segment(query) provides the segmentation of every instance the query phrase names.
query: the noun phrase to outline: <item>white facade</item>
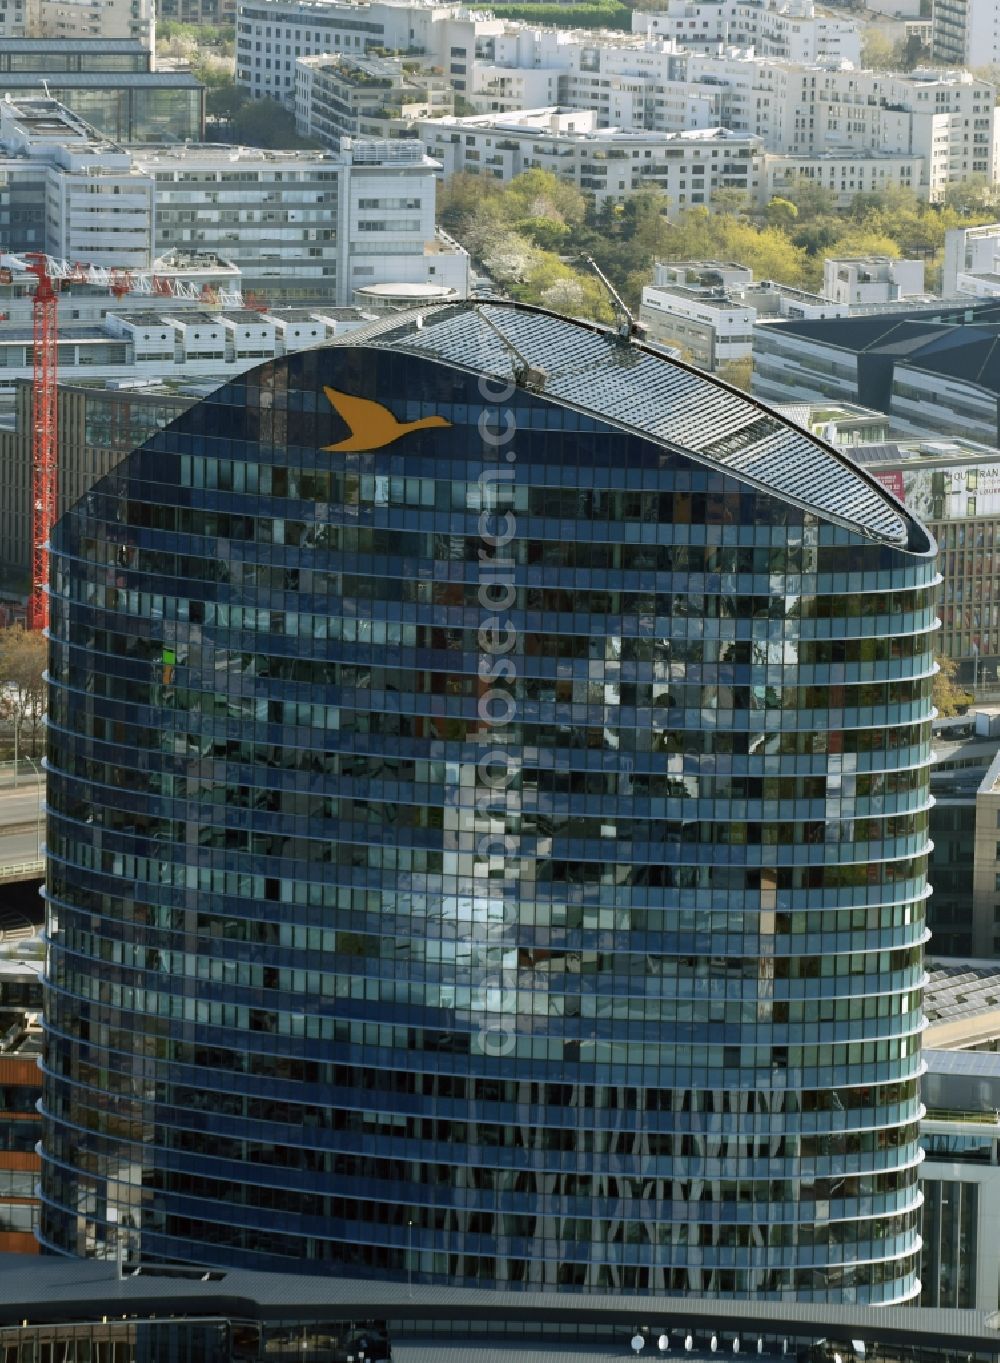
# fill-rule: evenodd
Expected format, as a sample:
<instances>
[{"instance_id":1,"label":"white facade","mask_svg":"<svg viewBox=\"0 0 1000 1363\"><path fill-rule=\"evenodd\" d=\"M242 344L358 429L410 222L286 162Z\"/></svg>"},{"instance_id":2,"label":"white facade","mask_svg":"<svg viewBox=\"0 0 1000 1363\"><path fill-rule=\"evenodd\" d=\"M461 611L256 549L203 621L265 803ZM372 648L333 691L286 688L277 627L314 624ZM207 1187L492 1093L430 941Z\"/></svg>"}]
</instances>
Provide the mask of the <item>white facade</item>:
<instances>
[{"instance_id":1,"label":"white facade","mask_svg":"<svg viewBox=\"0 0 1000 1363\"><path fill-rule=\"evenodd\" d=\"M2 0L0 7L0 38L17 38L34 36L37 20L37 0Z\"/></svg>"},{"instance_id":2,"label":"white facade","mask_svg":"<svg viewBox=\"0 0 1000 1363\"><path fill-rule=\"evenodd\" d=\"M958 66L981 67L1000 63L1000 9L995 0L935 0L932 9L931 47L934 59Z\"/></svg>"},{"instance_id":3,"label":"white facade","mask_svg":"<svg viewBox=\"0 0 1000 1363\"><path fill-rule=\"evenodd\" d=\"M665 288L643 287L639 319L648 330L649 340L685 350L692 362L707 370L713 371L723 364L750 356L752 352L752 330L757 311L751 306L741 304L723 290L714 298L709 291L678 286Z\"/></svg>"},{"instance_id":4,"label":"white facade","mask_svg":"<svg viewBox=\"0 0 1000 1363\"><path fill-rule=\"evenodd\" d=\"M163 306L108 313L99 324L67 321L59 329L59 371L62 382L77 379L191 379L203 377L221 381L258 363L320 343L366 322L366 316L358 310L291 309L263 315L251 310L224 311L205 310L167 300L155 300ZM0 406L12 403L16 379L32 378L32 327L10 325L0 329Z\"/></svg>"},{"instance_id":5,"label":"white facade","mask_svg":"<svg viewBox=\"0 0 1000 1363\"><path fill-rule=\"evenodd\" d=\"M921 0L864 0L865 9L873 15L898 19L918 19L921 14Z\"/></svg>"},{"instance_id":6,"label":"white facade","mask_svg":"<svg viewBox=\"0 0 1000 1363\"><path fill-rule=\"evenodd\" d=\"M292 106L295 98L295 59L324 53L363 56L375 49L422 56L448 76L456 90L463 93L470 87L478 33L502 30L503 22L469 14L459 4L391 3L386 0L362 0L361 4L342 0L241 0L236 13L236 82L255 98L270 97Z\"/></svg>"},{"instance_id":7,"label":"white facade","mask_svg":"<svg viewBox=\"0 0 1000 1363\"><path fill-rule=\"evenodd\" d=\"M153 0L27 0L34 12L30 36L73 39L90 38L136 38L152 55L155 51L155 13Z\"/></svg>"},{"instance_id":8,"label":"white facade","mask_svg":"<svg viewBox=\"0 0 1000 1363\"><path fill-rule=\"evenodd\" d=\"M672 39L685 46L711 50L720 45L735 44L752 47L758 55L779 57L795 62L811 62L819 60L847 61L860 66L861 44L861 27L856 21L834 17L817 11L811 0L768 0L765 4L749 3L745 0L669 0L664 8L653 11L633 11L632 31Z\"/></svg>"},{"instance_id":9,"label":"white facade","mask_svg":"<svg viewBox=\"0 0 1000 1363\"><path fill-rule=\"evenodd\" d=\"M811 0L670 0L665 10L633 13L633 35L570 30L503 21L445 4L407 5L380 0L352 5L343 0L242 0L237 27L237 80L253 94L294 102L296 60L321 52L359 56L376 47L419 56L482 114L502 115L556 106L594 113L597 127L650 132L681 132L722 128L761 138L767 151L783 155L839 154L848 173L853 152L921 158L920 175L910 181L903 169L859 170L854 182L876 190L886 183L908 184L932 202L941 200L949 184L998 172L994 87L961 71L924 70L902 75L860 70L859 24L817 12Z\"/></svg>"},{"instance_id":10,"label":"white facade","mask_svg":"<svg viewBox=\"0 0 1000 1363\"><path fill-rule=\"evenodd\" d=\"M729 362L752 356L755 324L759 318L807 320L848 315L847 305L772 281L753 282L752 271L739 265L714 262L687 262L678 264L656 264L654 285L644 287L639 316L652 340L665 345L683 347L695 364L712 371Z\"/></svg>"},{"instance_id":11,"label":"white facade","mask_svg":"<svg viewBox=\"0 0 1000 1363\"><path fill-rule=\"evenodd\" d=\"M951 229L946 232L945 237L941 292L944 298L965 294L982 297L990 297L1000 295L1000 222L964 229Z\"/></svg>"},{"instance_id":12,"label":"white facade","mask_svg":"<svg viewBox=\"0 0 1000 1363\"><path fill-rule=\"evenodd\" d=\"M295 114L298 133L338 150L342 136L385 138L408 121L421 117L441 116L454 112L454 92L443 77L413 75L403 70L402 58L368 58L329 54L296 59Z\"/></svg>"},{"instance_id":13,"label":"white facade","mask_svg":"<svg viewBox=\"0 0 1000 1363\"><path fill-rule=\"evenodd\" d=\"M824 262L824 296L834 301L852 305L867 305L885 303L924 293L924 264L922 260L904 260L881 256L849 258L827 258Z\"/></svg>"},{"instance_id":14,"label":"white facade","mask_svg":"<svg viewBox=\"0 0 1000 1363\"><path fill-rule=\"evenodd\" d=\"M95 133L90 127L50 98L0 102L0 199L6 191L12 202L20 182L44 183L44 203L35 206L40 226L34 229L36 240L17 241L13 227L6 241L17 249L37 249L59 258L133 270L148 269L154 254L154 182L152 176L136 167L129 152Z\"/></svg>"},{"instance_id":15,"label":"white facade","mask_svg":"<svg viewBox=\"0 0 1000 1363\"><path fill-rule=\"evenodd\" d=\"M455 244L442 241L434 226L436 164L429 160L416 140L352 143L346 138L340 153L286 152L216 146L173 147L135 153L137 162L156 178L156 251L176 249L218 252L241 268L245 288L270 299L305 300L325 298L347 306L356 287L365 283L430 280L467 292L468 256Z\"/></svg>"},{"instance_id":16,"label":"white facade","mask_svg":"<svg viewBox=\"0 0 1000 1363\"><path fill-rule=\"evenodd\" d=\"M487 175L506 182L527 169L540 168L558 174L601 202L620 200L640 189L658 188L673 208L696 204L710 205L715 191L722 188L745 192L752 199L759 194L761 158L759 141L720 129L671 134L597 128L593 113L546 108L508 115L422 120L417 125L431 155L441 162L446 177L460 171Z\"/></svg>"},{"instance_id":17,"label":"white facade","mask_svg":"<svg viewBox=\"0 0 1000 1363\"><path fill-rule=\"evenodd\" d=\"M847 208L857 194L877 192L892 187L911 189L920 194L922 190L921 177L925 162L918 156L845 151L831 151L810 155L766 155L764 177L767 198L793 196L800 178L804 177L832 193L836 207Z\"/></svg>"}]
</instances>

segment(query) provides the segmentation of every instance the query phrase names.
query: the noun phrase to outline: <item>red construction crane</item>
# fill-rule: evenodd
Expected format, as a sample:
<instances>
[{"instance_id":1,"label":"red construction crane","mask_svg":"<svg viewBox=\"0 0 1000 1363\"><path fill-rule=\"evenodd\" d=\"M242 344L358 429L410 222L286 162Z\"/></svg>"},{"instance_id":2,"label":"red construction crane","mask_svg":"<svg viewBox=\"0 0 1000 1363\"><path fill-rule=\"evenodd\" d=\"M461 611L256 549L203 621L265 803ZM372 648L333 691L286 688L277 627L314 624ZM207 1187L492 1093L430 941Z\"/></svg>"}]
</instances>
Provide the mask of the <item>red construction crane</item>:
<instances>
[{"instance_id":1,"label":"red construction crane","mask_svg":"<svg viewBox=\"0 0 1000 1363\"><path fill-rule=\"evenodd\" d=\"M49 622L49 540L57 517L57 369L58 353L57 298L49 277L48 259L43 253L26 253L27 268L37 279L32 305L33 325L32 479L31 490L32 576L26 623L31 630L46 629Z\"/></svg>"}]
</instances>

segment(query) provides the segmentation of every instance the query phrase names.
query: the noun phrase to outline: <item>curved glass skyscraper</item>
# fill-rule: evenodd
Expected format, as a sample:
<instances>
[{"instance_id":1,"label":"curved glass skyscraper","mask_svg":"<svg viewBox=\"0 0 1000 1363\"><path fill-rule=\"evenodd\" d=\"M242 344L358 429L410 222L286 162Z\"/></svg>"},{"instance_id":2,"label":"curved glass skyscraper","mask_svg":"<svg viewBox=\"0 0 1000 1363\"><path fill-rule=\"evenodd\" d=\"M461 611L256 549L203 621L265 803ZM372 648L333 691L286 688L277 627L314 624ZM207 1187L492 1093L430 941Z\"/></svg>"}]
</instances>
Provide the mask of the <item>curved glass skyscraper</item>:
<instances>
[{"instance_id":1,"label":"curved glass skyscraper","mask_svg":"<svg viewBox=\"0 0 1000 1363\"><path fill-rule=\"evenodd\" d=\"M263 366L219 390L127 458L64 518L55 532L49 754L49 932L42 1239L64 1253L108 1253L118 1224L144 1258L331 1270L490 1286L677 1291L885 1303L917 1291L917 1137L935 566L928 534L865 472L749 399L636 343L538 311L491 303L403 315L331 346Z\"/></svg>"}]
</instances>

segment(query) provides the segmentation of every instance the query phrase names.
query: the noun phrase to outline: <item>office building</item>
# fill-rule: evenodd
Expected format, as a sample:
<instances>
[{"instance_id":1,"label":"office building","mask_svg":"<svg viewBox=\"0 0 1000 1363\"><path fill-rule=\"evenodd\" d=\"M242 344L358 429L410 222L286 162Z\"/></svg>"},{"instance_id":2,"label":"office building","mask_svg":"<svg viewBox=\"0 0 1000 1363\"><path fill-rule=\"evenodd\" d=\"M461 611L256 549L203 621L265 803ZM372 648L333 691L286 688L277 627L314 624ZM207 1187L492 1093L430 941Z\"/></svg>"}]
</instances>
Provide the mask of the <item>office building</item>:
<instances>
[{"instance_id":1,"label":"office building","mask_svg":"<svg viewBox=\"0 0 1000 1363\"><path fill-rule=\"evenodd\" d=\"M131 153L103 136L54 99L25 97L0 101L0 212L4 249L9 252L42 251L56 258L139 272L149 266L154 254L154 179L135 165Z\"/></svg>"},{"instance_id":2,"label":"office building","mask_svg":"<svg viewBox=\"0 0 1000 1363\"><path fill-rule=\"evenodd\" d=\"M421 142L411 139L343 141L336 152L274 151L228 146L163 147L137 154L137 163L156 179L156 250L215 250L242 270L244 288L269 300L290 303L325 301L341 306L351 305L354 288L373 283L433 283L455 288L462 298L467 294L469 259L462 247L435 229L436 164L425 153Z\"/></svg>"},{"instance_id":3,"label":"office building","mask_svg":"<svg viewBox=\"0 0 1000 1363\"><path fill-rule=\"evenodd\" d=\"M935 890L928 904L927 919L931 934L930 950L936 957L971 957L979 952L992 955L1000 932L990 923L976 923L974 904L977 859L987 858L991 876L994 872L996 845L976 838L977 808L980 787L1000 748L1000 714L995 707L976 703L960 716L936 719L933 730L933 753L930 788L934 801L930 818L930 834L933 845L928 877Z\"/></svg>"},{"instance_id":4,"label":"office building","mask_svg":"<svg viewBox=\"0 0 1000 1363\"><path fill-rule=\"evenodd\" d=\"M0 74L0 99L9 94L13 100L36 97L47 86L50 96L93 127L101 135L119 143L159 143L182 144L187 140L197 142L204 138L205 87L189 71L126 72L104 71L55 72L50 76L44 71L19 71Z\"/></svg>"},{"instance_id":5,"label":"office building","mask_svg":"<svg viewBox=\"0 0 1000 1363\"><path fill-rule=\"evenodd\" d=\"M889 441L889 420L886 415L854 404L822 403L801 405L785 404L776 407L777 411L825 441L841 449L850 450L856 446L879 445Z\"/></svg>"},{"instance_id":6,"label":"office building","mask_svg":"<svg viewBox=\"0 0 1000 1363\"><path fill-rule=\"evenodd\" d=\"M50 80L59 73L101 72L148 73L153 69L151 52L145 44L134 38L93 38L80 33L71 38L62 37L12 38L0 36L0 82L9 73L34 73L39 79L38 91L41 90L40 78L44 77Z\"/></svg>"},{"instance_id":7,"label":"office building","mask_svg":"<svg viewBox=\"0 0 1000 1363\"><path fill-rule=\"evenodd\" d=\"M944 298L967 294L979 297L994 297L1000 294L1000 223L971 227L950 229L945 234L941 292Z\"/></svg>"},{"instance_id":8,"label":"office building","mask_svg":"<svg viewBox=\"0 0 1000 1363\"><path fill-rule=\"evenodd\" d=\"M46 897L50 924L41 1243L61 1253L101 1253L124 1224L145 1263L165 1259L519 1289L688 1293L840 1303L903 1303L918 1293L918 1123L935 563L928 534L867 474L749 399L612 332L516 305L484 302L402 313L353 336L249 371L151 437L62 518L54 533Z\"/></svg>"},{"instance_id":9,"label":"office building","mask_svg":"<svg viewBox=\"0 0 1000 1363\"><path fill-rule=\"evenodd\" d=\"M28 0L29 14L34 7L32 32L24 36L43 38L88 39L103 41L121 39L135 39L152 55L155 50L155 14L153 0Z\"/></svg>"},{"instance_id":10,"label":"office building","mask_svg":"<svg viewBox=\"0 0 1000 1363\"><path fill-rule=\"evenodd\" d=\"M651 340L670 346L678 346L698 366L709 369L751 357L755 323L759 317L820 317L845 315L850 309L821 296L770 281L753 282L752 271L735 263L695 262L655 263L653 284L643 287L639 317Z\"/></svg>"},{"instance_id":11,"label":"office building","mask_svg":"<svg viewBox=\"0 0 1000 1363\"><path fill-rule=\"evenodd\" d=\"M1000 540L994 539L1000 484L1000 449L957 437L901 438L890 433L891 417L877 411L830 401L800 405L784 404L777 410L818 436L847 451L928 526L938 545L941 580L937 599L941 626L936 641L936 651L958 662L957 678L962 684L994 686L1000 678L1000 551Z\"/></svg>"},{"instance_id":12,"label":"office building","mask_svg":"<svg viewBox=\"0 0 1000 1363\"><path fill-rule=\"evenodd\" d=\"M972 954L979 959L996 959L1000 954L1000 753L998 753L978 788L976 800L972 914L973 935Z\"/></svg>"},{"instance_id":13,"label":"office building","mask_svg":"<svg viewBox=\"0 0 1000 1363\"><path fill-rule=\"evenodd\" d=\"M338 0L241 0L236 11L236 81L255 97L269 96L294 108L297 58L320 55L339 54L361 57L393 53L426 59L429 65L438 66L460 92L466 91L477 33L502 30L503 22L469 13L458 4L396 3L391 0L366 0L361 4Z\"/></svg>"},{"instance_id":14,"label":"office building","mask_svg":"<svg viewBox=\"0 0 1000 1363\"><path fill-rule=\"evenodd\" d=\"M4 930L0 956L0 1165L0 1254L38 1254L38 1243L34 1233L38 1209L37 1185L41 1162L37 1150L41 1127L37 1107L41 1097L41 1072L39 1066L42 1037L40 1019L42 987L41 945L29 929Z\"/></svg>"},{"instance_id":15,"label":"office building","mask_svg":"<svg viewBox=\"0 0 1000 1363\"><path fill-rule=\"evenodd\" d=\"M22 1363L51 1353L63 1363L83 1363L111 1356L119 1363L189 1359L198 1363L285 1363L312 1357L328 1363L379 1363L391 1356L395 1363L550 1363L598 1363L635 1354L629 1345L639 1335L642 1357L682 1356L688 1363L714 1363L723 1353L800 1363L864 1357L892 1363L995 1363L1000 1354L1000 1334L987 1309L956 1311L916 1307L880 1309L746 1301L729 1302L703 1297L580 1296L568 1321L565 1300L553 1294L484 1293L414 1284L410 1290L382 1282L229 1270L207 1273L143 1266L137 1275L131 1259L121 1280L113 1263L76 1264L46 1257L30 1262L7 1255L0 1258L0 1343L7 1359Z\"/></svg>"},{"instance_id":16,"label":"office building","mask_svg":"<svg viewBox=\"0 0 1000 1363\"><path fill-rule=\"evenodd\" d=\"M922 1208L921 1306L996 1311L1000 1300L1000 1243L996 1234L1000 1205L1000 1055L969 1050L927 1049L927 1071L921 1084L928 1112L921 1124L921 1142L927 1157L921 1167ZM961 967L933 971L932 1009L950 993L962 994ZM931 1034L939 1030L932 1021Z\"/></svg>"},{"instance_id":17,"label":"office building","mask_svg":"<svg viewBox=\"0 0 1000 1363\"><path fill-rule=\"evenodd\" d=\"M753 393L767 402L780 404L855 403L888 414L895 434L950 440L957 434L995 449L1000 441L1000 369L995 352L1000 320L996 302L970 300L966 303L938 302L908 306L891 305L864 315L822 320L793 321L761 319L755 324Z\"/></svg>"},{"instance_id":18,"label":"office building","mask_svg":"<svg viewBox=\"0 0 1000 1363\"><path fill-rule=\"evenodd\" d=\"M68 508L137 444L230 376L269 358L313 346L363 325L369 315L358 308L274 309L264 314L244 309L202 310L193 304L108 313L100 326L63 327L60 332L57 487L60 511ZM5 489L0 508L0 566L16 580L28 582L31 561L32 395L29 329L0 331L0 404L13 405L13 424L0 426L0 485Z\"/></svg>"}]
</instances>

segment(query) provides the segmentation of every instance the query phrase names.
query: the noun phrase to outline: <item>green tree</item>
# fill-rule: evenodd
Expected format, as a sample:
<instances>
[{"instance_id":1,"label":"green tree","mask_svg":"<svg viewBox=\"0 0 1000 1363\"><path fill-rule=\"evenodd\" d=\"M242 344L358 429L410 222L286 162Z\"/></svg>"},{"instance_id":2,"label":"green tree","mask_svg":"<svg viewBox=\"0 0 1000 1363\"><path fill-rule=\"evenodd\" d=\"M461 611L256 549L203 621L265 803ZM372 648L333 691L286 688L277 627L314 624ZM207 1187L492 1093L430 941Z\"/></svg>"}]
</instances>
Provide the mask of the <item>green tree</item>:
<instances>
[{"instance_id":1,"label":"green tree","mask_svg":"<svg viewBox=\"0 0 1000 1363\"><path fill-rule=\"evenodd\" d=\"M748 356L742 358L724 362L718 366L716 373L719 378L733 386L749 392L751 388L752 370L752 357Z\"/></svg>"},{"instance_id":2,"label":"green tree","mask_svg":"<svg viewBox=\"0 0 1000 1363\"><path fill-rule=\"evenodd\" d=\"M269 98L257 100L248 100L240 105L231 120L230 126L235 140L246 145L264 148L296 149L315 146L313 142L299 136L295 128L294 115L282 105Z\"/></svg>"},{"instance_id":3,"label":"green tree","mask_svg":"<svg viewBox=\"0 0 1000 1363\"><path fill-rule=\"evenodd\" d=\"M0 716L13 727L17 727L21 753L34 755L38 754L41 723L46 704L46 686L43 675L47 662L47 642L42 631L28 631L18 624L0 631Z\"/></svg>"},{"instance_id":4,"label":"green tree","mask_svg":"<svg viewBox=\"0 0 1000 1363\"><path fill-rule=\"evenodd\" d=\"M777 228L787 231L797 220L799 216L799 210L798 206L786 198L775 196L770 200L765 209L765 220L768 226Z\"/></svg>"},{"instance_id":5,"label":"green tree","mask_svg":"<svg viewBox=\"0 0 1000 1363\"><path fill-rule=\"evenodd\" d=\"M962 711L974 700L973 695L960 688L955 681L957 666L955 661L940 655L935 655L935 662L939 668L932 681L932 701L940 717L945 718L953 716Z\"/></svg>"},{"instance_id":6,"label":"green tree","mask_svg":"<svg viewBox=\"0 0 1000 1363\"><path fill-rule=\"evenodd\" d=\"M568 224L581 225L586 215L587 203L583 194L574 185L547 171L532 168L513 178L506 187L502 195L504 215L511 221L529 218L547 218Z\"/></svg>"},{"instance_id":7,"label":"green tree","mask_svg":"<svg viewBox=\"0 0 1000 1363\"><path fill-rule=\"evenodd\" d=\"M873 70L891 70L897 61L898 55L895 44L882 30L870 23L865 26L864 34L862 39L861 64L863 68Z\"/></svg>"}]
</instances>

